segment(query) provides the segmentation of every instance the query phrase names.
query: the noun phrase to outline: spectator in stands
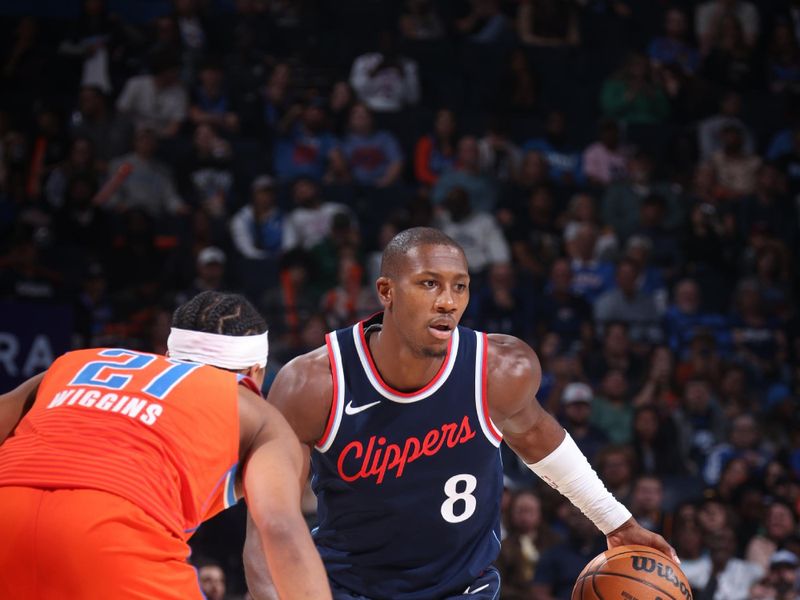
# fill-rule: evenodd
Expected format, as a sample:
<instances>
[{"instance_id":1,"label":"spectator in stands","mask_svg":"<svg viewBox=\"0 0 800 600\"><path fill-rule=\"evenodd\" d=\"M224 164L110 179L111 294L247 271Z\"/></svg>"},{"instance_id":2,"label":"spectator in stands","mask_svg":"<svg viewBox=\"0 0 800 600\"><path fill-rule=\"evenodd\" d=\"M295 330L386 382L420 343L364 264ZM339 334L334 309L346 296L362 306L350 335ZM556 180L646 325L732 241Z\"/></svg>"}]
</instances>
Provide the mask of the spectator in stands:
<instances>
[{"instance_id":1,"label":"spectator in stands","mask_svg":"<svg viewBox=\"0 0 800 600\"><path fill-rule=\"evenodd\" d=\"M754 85L758 78L756 61L753 46L749 45L747 35L741 22L732 14L725 14L720 17L718 36L713 40L703 63L701 72L705 79L722 87L745 91Z\"/></svg>"},{"instance_id":2,"label":"spectator in stands","mask_svg":"<svg viewBox=\"0 0 800 600\"><path fill-rule=\"evenodd\" d=\"M601 224L596 197L586 192L578 192L571 197L565 211L558 218L559 225L563 224L564 231L578 224L587 223L598 228L598 237L595 245L594 254L599 260L613 260L619 252L619 243L615 232L611 228Z\"/></svg>"},{"instance_id":3,"label":"spectator in stands","mask_svg":"<svg viewBox=\"0 0 800 600\"><path fill-rule=\"evenodd\" d=\"M403 56L397 51L393 32L384 29L379 35L379 48L377 52L368 52L357 57L353 63L350 74L350 84L358 97L369 109L378 113L397 112L407 107L416 105L419 101L420 93L420 85L416 62Z\"/></svg>"},{"instance_id":4,"label":"spectator in stands","mask_svg":"<svg viewBox=\"0 0 800 600\"><path fill-rule=\"evenodd\" d=\"M540 86L535 72L531 65L525 50L521 48L515 48L510 53L507 61L502 69L493 104L496 110L501 113L527 115L534 111L540 99Z\"/></svg>"},{"instance_id":5,"label":"spectator in stands","mask_svg":"<svg viewBox=\"0 0 800 600\"><path fill-rule=\"evenodd\" d=\"M760 16L756 7L753 3L743 0L707 0L695 8L695 32L698 37L703 54L707 54L714 45L717 39L724 35L724 19L729 16L733 17L744 31L743 39L748 46L754 46L758 38L760 27Z\"/></svg>"},{"instance_id":6,"label":"spectator in stands","mask_svg":"<svg viewBox=\"0 0 800 600\"><path fill-rule=\"evenodd\" d=\"M179 293L174 300L176 305L182 304L196 295L204 291L219 291L226 288L226 266L227 258L225 252L218 247L210 246L201 250L197 255L194 280L189 288Z\"/></svg>"},{"instance_id":7,"label":"spectator in stands","mask_svg":"<svg viewBox=\"0 0 800 600\"><path fill-rule=\"evenodd\" d=\"M683 455L694 472L701 473L705 466L707 457L714 445L722 441L725 424L724 414L716 399L713 395L710 383L706 379L696 378L686 382L680 407L672 414L678 431L678 439Z\"/></svg>"},{"instance_id":8,"label":"spectator in stands","mask_svg":"<svg viewBox=\"0 0 800 600\"><path fill-rule=\"evenodd\" d=\"M759 224L765 226L783 242L788 247L792 247L798 237L797 209L792 204L785 194L785 187L780 173L774 165L768 163L760 165L755 174L752 194L742 199L740 205L739 221L741 234L745 234L753 224Z\"/></svg>"},{"instance_id":9,"label":"spectator in stands","mask_svg":"<svg viewBox=\"0 0 800 600\"><path fill-rule=\"evenodd\" d=\"M207 600L225 600L226 596L226 579L224 571L219 564L211 562L201 565L198 569L198 578L202 592Z\"/></svg>"},{"instance_id":10,"label":"spectator in stands","mask_svg":"<svg viewBox=\"0 0 800 600\"><path fill-rule=\"evenodd\" d=\"M241 255L250 259L277 259L283 247L284 216L276 203L276 192L274 180L268 175L261 175L254 179L251 186L251 199L250 203L241 208L231 219L231 237L234 245Z\"/></svg>"},{"instance_id":11,"label":"spectator in stands","mask_svg":"<svg viewBox=\"0 0 800 600\"><path fill-rule=\"evenodd\" d=\"M117 101L117 110L131 118L137 127L147 126L153 129L159 137L170 138L175 136L187 116L188 108L188 96L179 78L179 64L173 56L167 55L154 56L151 67L151 74L135 76L127 81Z\"/></svg>"},{"instance_id":12,"label":"spectator in stands","mask_svg":"<svg viewBox=\"0 0 800 600\"><path fill-rule=\"evenodd\" d=\"M590 386L581 382L572 382L565 387L561 396L561 402L562 424L589 461L593 462L599 451L608 444L608 437L603 431L591 422L592 404L594 393Z\"/></svg>"},{"instance_id":13,"label":"spectator in stands","mask_svg":"<svg viewBox=\"0 0 800 600\"><path fill-rule=\"evenodd\" d=\"M751 539L745 554L746 559L766 569L769 565L771 557L793 536L797 536L797 517L791 506L781 499L775 499L766 509L764 513L762 532Z\"/></svg>"},{"instance_id":14,"label":"spectator in stands","mask_svg":"<svg viewBox=\"0 0 800 600\"><path fill-rule=\"evenodd\" d=\"M759 156L746 151L744 132L738 125L731 124L723 127L720 132L721 142L721 148L712 154L710 162L713 167L722 192L726 198L738 198L753 193L756 187L757 174L762 162Z\"/></svg>"},{"instance_id":15,"label":"spectator in stands","mask_svg":"<svg viewBox=\"0 0 800 600\"><path fill-rule=\"evenodd\" d=\"M209 216L218 221L225 219L228 212L227 208L232 202L234 187L234 169L232 148L229 142L217 134L211 125L201 124L195 130L192 141L192 151L180 174L182 195L195 206L207 212Z\"/></svg>"},{"instance_id":16,"label":"spectator in stands","mask_svg":"<svg viewBox=\"0 0 800 600\"><path fill-rule=\"evenodd\" d=\"M528 151L523 154L519 168L512 182L506 185L499 197L498 217L505 228L513 224L517 213L523 210L533 191L544 184L551 184L549 174L549 167L543 154L537 151Z\"/></svg>"},{"instance_id":17,"label":"spectator in stands","mask_svg":"<svg viewBox=\"0 0 800 600\"><path fill-rule=\"evenodd\" d=\"M603 188L613 183L624 180L627 174L627 167L628 153L626 148L621 145L619 126L613 119L603 119L599 126L598 140L587 147L584 152L582 158L583 174L590 184Z\"/></svg>"},{"instance_id":18,"label":"spectator in stands","mask_svg":"<svg viewBox=\"0 0 800 600\"><path fill-rule=\"evenodd\" d=\"M641 475L634 481L630 502L630 509L637 522L644 523L644 527L660 534L664 533L665 520L667 516L664 510L664 487L660 478L650 475Z\"/></svg>"},{"instance_id":19,"label":"spectator in stands","mask_svg":"<svg viewBox=\"0 0 800 600\"><path fill-rule=\"evenodd\" d=\"M800 195L800 126L791 133L792 144L790 149L786 152L779 155L774 163L786 179L788 191L791 197L797 199Z\"/></svg>"},{"instance_id":20,"label":"spectator in stands","mask_svg":"<svg viewBox=\"0 0 800 600\"><path fill-rule=\"evenodd\" d=\"M772 34L768 37L771 41L767 53L767 77L770 91L775 94L796 91L800 85L800 50L796 36L790 21L781 18L774 23Z\"/></svg>"},{"instance_id":21,"label":"spectator in stands","mask_svg":"<svg viewBox=\"0 0 800 600\"><path fill-rule=\"evenodd\" d=\"M776 595L774 597L778 600L796 600L797 598L800 562L796 554L787 549L783 549L775 552L770 559L767 580L769 584L774 590Z\"/></svg>"},{"instance_id":22,"label":"spectator in stands","mask_svg":"<svg viewBox=\"0 0 800 600\"><path fill-rule=\"evenodd\" d=\"M28 172L25 184L25 192L29 200L37 201L48 176L55 167L67 158L68 141L62 126L61 116L53 107L43 106L35 110L35 124L36 130L32 138Z\"/></svg>"},{"instance_id":23,"label":"spectator in stands","mask_svg":"<svg viewBox=\"0 0 800 600\"><path fill-rule=\"evenodd\" d=\"M309 250L321 242L331 231L334 216L340 213L350 214L349 210L345 205L326 201L321 197L318 184L310 178L300 178L292 185L292 196L295 207L285 218L283 232L283 250L287 251L297 248Z\"/></svg>"},{"instance_id":24,"label":"spectator in stands","mask_svg":"<svg viewBox=\"0 0 800 600\"><path fill-rule=\"evenodd\" d=\"M404 9L399 20L399 29L404 38L410 41L424 42L438 40L445 35L445 27L436 9L436 3L430 0L405 0Z\"/></svg>"},{"instance_id":25,"label":"spectator in stands","mask_svg":"<svg viewBox=\"0 0 800 600\"><path fill-rule=\"evenodd\" d=\"M529 46L550 47L577 46L580 42L580 34L578 22L578 6L572 3L555 0L524 0L517 9L516 22L517 34L522 43Z\"/></svg>"},{"instance_id":26,"label":"spectator in stands","mask_svg":"<svg viewBox=\"0 0 800 600\"><path fill-rule=\"evenodd\" d=\"M614 272L613 263L595 260L595 250L597 238L597 227L590 223L580 223L565 229L564 234L566 253L570 260L573 278L573 291L593 305L598 297L613 286Z\"/></svg>"},{"instance_id":27,"label":"spectator in stands","mask_svg":"<svg viewBox=\"0 0 800 600\"><path fill-rule=\"evenodd\" d=\"M531 587L542 553L555 544L558 538L550 529L542 514L541 500L533 491L522 489L512 495L508 507L508 533L503 542L500 554L495 564L500 573L502 598L510 600L529 600L531 592Z\"/></svg>"},{"instance_id":28,"label":"spectator in stands","mask_svg":"<svg viewBox=\"0 0 800 600\"><path fill-rule=\"evenodd\" d=\"M341 151L353 180L357 183L368 187L387 188L398 183L403 172L404 158L399 144L393 134L385 130L374 131L373 126L373 118L368 106L359 102L351 109L348 134L341 143Z\"/></svg>"},{"instance_id":29,"label":"spectator in stands","mask_svg":"<svg viewBox=\"0 0 800 600\"><path fill-rule=\"evenodd\" d=\"M519 149L509 136L506 124L498 117L494 117L488 123L486 133L479 141L479 161L481 172L485 175L503 183L508 183L514 178L520 164L522 155Z\"/></svg>"},{"instance_id":30,"label":"spectator in stands","mask_svg":"<svg viewBox=\"0 0 800 600\"><path fill-rule=\"evenodd\" d=\"M682 9L676 6L671 6L664 13L664 35L653 39L649 44L647 53L656 75L660 75L662 69L669 65L676 65L687 75L694 74L699 65L699 57L698 52L689 39L689 32L687 16Z\"/></svg>"},{"instance_id":31,"label":"spectator in stands","mask_svg":"<svg viewBox=\"0 0 800 600\"><path fill-rule=\"evenodd\" d=\"M142 209L153 218L157 219L168 214L175 215L186 214L188 210L186 203L178 195L172 175L168 166L156 158L158 139L156 131L146 126L138 126L134 141L134 149L132 153L120 157L111 162L109 172L113 174L123 164L129 164L132 169L131 174L123 181L118 190L109 200L106 206L117 211L127 211L133 209Z\"/></svg>"},{"instance_id":32,"label":"spectator in stands","mask_svg":"<svg viewBox=\"0 0 800 600\"><path fill-rule=\"evenodd\" d=\"M238 133L240 126L240 120L234 99L227 88L222 67L219 63L208 61L201 67L198 78L199 82L192 95L191 106L189 110L189 119L194 125L206 124L230 134Z\"/></svg>"},{"instance_id":33,"label":"spectator in stands","mask_svg":"<svg viewBox=\"0 0 800 600\"><path fill-rule=\"evenodd\" d=\"M659 313L653 295L639 288L638 279L640 274L639 267L635 262L627 258L623 258L618 263L616 269L616 286L598 297L594 305L594 317L601 331L609 321L621 321L629 325L631 338L635 343L654 344L659 343L662 333L658 325Z\"/></svg>"},{"instance_id":34,"label":"spectator in stands","mask_svg":"<svg viewBox=\"0 0 800 600\"><path fill-rule=\"evenodd\" d=\"M568 599L578 576L586 564L597 554L606 548L605 541L585 516L572 506L564 507L566 514L564 521L568 528L567 539L543 552L540 558L533 580L532 600Z\"/></svg>"},{"instance_id":35,"label":"spectator in stands","mask_svg":"<svg viewBox=\"0 0 800 600\"><path fill-rule=\"evenodd\" d=\"M565 349L570 350L578 350L592 339L591 306L581 297L572 291L572 272L569 260L561 258L554 261L550 270L549 280L545 287L545 293L539 304L537 323L539 339L543 338L549 330L558 334Z\"/></svg>"},{"instance_id":36,"label":"spectator in stands","mask_svg":"<svg viewBox=\"0 0 800 600\"><path fill-rule=\"evenodd\" d=\"M381 309L372 287L363 284L363 268L357 261L353 251L340 256L338 262L338 281L336 286L326 291L322 296L321 307L325 317L325 323L328 328L335 329L349 326Z\"/></svg>"},{"instance_id":37,"label":"spectator in stands","mask_svg":"<svg viewBox=\"0 0 800 600\"><path fill-rule=\"evenodd\" d=\"M761 441L758 424L753 416L749 414L741 414L733 419L729 431L728 441L717 445L711 451L707 459L703 475L705 481L710 487L720 482L722 472L728 463L737 459L743 459L747 468L756 472L761 472L766 466L771 457L771 453Z\"/></svg>"},{"instance_id":38,"label":"spectator in stands","mask_svg":"<svg viewBox=\"0 0 800 600\"><path fill-rule=\"evenodd\" d=\"M742 133L743 137L743 149L746 154L753 154L753 135L741 118L742 108L742 99L741 94L735 91L728 91L721 97L718 114L703 119L698 126L698 142L700 153L700 160L705 161L710 160L715 153L723 148L723 132L727 126L737 126Z\"/></svg>"},{"instance_id":39,"label":"spectator in stands","mask_svg":"<svg viewBox=\"0 0 800 600\"><path fill-rule=\"evenodd\" d=\"M292 69L286 62L279 62L272 68L266 79L266 84L261 93L261 99L262 105L260 109L262 123L270 130L275 129L282 134L286 134L290 129L296 117L296 109L294 109L296 99L293 95L292 84Z\"/></svg>"},{"instance_id":40,"label":"spectator in stands","mask_svg":"<svg viewBox=\"0 0 800 600\"><path fill-rule=\"evenodd\" d=\"M609 369L600 381L599 393L593 401L591 423L604 432L610 441L616 444L628 444L632 437L633 408L628 397L630 386L622 370Z\"/></svg>"},{"instance_id":41,"label":"spectator in stands","mask_svg":"<svg viewBox=\"0 0 800 600\"><path fill-rule=\"evenodd\" d=\"M635 232L639 222L640 207L642 200L654 192L660 195L666 200L666 212L664 224L667 228L674 228L681 222L683 211L681 203L673 187L667 183L653 180L653 159L647 154L640 152L628 159L628 176L627 180L610 186L605 193L602 204L603 221L613 229L623 242Z\"/></svg>"},{"instance_id":42,"label":"spectator in stands","mask_svg":"<svg viewBox=\"0 0 800 600\"><path fill-rule=\"evenodd\" d=\"M328 100L328 114L329 120L332 125L333 132L337 137L341 137L345 135L349 118L350 112L355 102L355 94L352 88L348 82L344 80L340 80L335 82L331 88L330 94Z\"/></svg>"},{"instance_id":43,"label":"spectator in stands","mask_svg":"<svg viewBox=\"0 0 800 600\"><path fill-rule=\"evenodd\" d=\"M307 177L319 182L323 180L335 180L343 168L343 162L336 139L325 123L324 101L316 96L304 104L293 107L282 119L282 126L286 128L286 133L276 141L274 151L274 165L275 173L280 181L287 182L300 177Z\"/></svg>"},{"instance_id":44,"label":"spectator in stands","mask_svg":"<svg viewBox=\"0 0 800 600\"><path fill-rule=\"evenodd\" d=\"M782 323L774 316L765 313L758 284L755 280L745 279L739 283L736 293L734 313L730 323L735 353L739 359L758 380L778 376L776 370L786 359L786 346L787 342Z\"/></svg>"},{"instance_id":45,"label":"spectator in stands","mask_svg":"<svg viewBox=\"0 0 800 600\"><path fill-rule=\"evenodd\" d=\"M776 243L761 248L756 254L755 277L757 281L766 313L774 316L784 322L788 321L793 311L792 292L790 284L791 279L789 259L789 253L785 245Z\"/></svg>"},{"instance_id":46,"label":"spectator in stands","mask_svg":"<svg viewBox=\"0 0 800 600\"><path fill-rule=\"evenodd\" d=\"M679 447L675 444L675 433L670 422L662 419L659 409L655 404L641 404L635 409L632 423L633 433L631 444L636 457L636 472L656 477L662 477L670 475L680 475L686 473L686 466L681 456ZM633 403L641 402L638 398Z\"/></svg>"},{"instance_id":47,"label":"spectator in stands","mask_svg":"<svg viewBox=\"0 0 800 600\"><path fill-rule=\"evenodd\" d=\"M440 109L435 116L433 132L423 136L417 141L414 151L414 174L417 182L430 186L435 185L441 175L454 164L456 156L456 120L453 111L446 109Z\"/></svg>"},{"instance_id":48,"label":"spectator in stands","mask_svg":"<svg viewBox=\"0 0 800 600\"><path fill-rule=\"evenodd\" d=\"M489 213L474 211L467 191L462 188L454 187L448 193L438 219L438 227L461 245L466 255L470 271L473 276L480 277L493 265L499 263L508 263L511 258L510 249L495 218Z\"/></svg>"},{"instance_id":49,"label":"spectator in stands","mask_svg":"<svg viewBox=\"0 0 800 600\"><path fill-rule=\"evenodd\" d=\"M476 292L470 298L475 307L471 309L468 318L474 319L474 327L479 330L509 334L513 331L518 335L527 338L533 333L533 307L534 303L526 286L518 284L512 264L505 262L491 264L484 285L475 284Z\"/></svg>"},{"instance_id":50,"label":"spectator in stands","mask_svg":"<svg viewBox=\"0 0 800 600\"><path fill-rule=\"evenodd\" d=\"M675 368L675 360L671 351L666 345L655 347L650 355L650 362L642 385L634 399L634 406L643 406L652 404L662 411L671 411L678 405L679 395L676 390L676 385L673 375Z\"/></svg>"},{"instance_id":51,"label":"spectator in stands","mask_svg":"<svg viewBox=\"0 0 800 600\"><path fill-rule=\"evenodd\" d=\"M455 20L455 30L469 41L478 44L494 44L499 43L507 39L509 29L506 16L502 12L499 0L470 0L467 14Z\"/></svg>"},{"instance_id":52,"label":"spectator in stands","mask_svg":"<svg viewBox=\"0 0 800 600\"><path fill-rule=\"evenodd\" d=\"M478 142L474 136L464 136L458 140L456 161L453 166L441 175L432 191L432 199L435 204L443 203L450 190L455 187L461 187L466 191L470 199L473 209L479 212L491 212L496 202L496 191L492 182L480 173L479 151Z\"/></svg>"},{"instance_id":53,"label":"spectator in stands","mask_svg":"<svg viewBox=\"0 0 800 600\"><path fill-rule=\"evenodd\" d=\"M633 53L627 59L621 70L615 75L604 82L601 92L601 105L604 115L626 124L649 124L663 122L669 114L669 104L663 91L653 80L648 60L643 54Z\"/></svg>"},{"instance_id":54,"label":"spectator in stands","mask_svg":"<svg viewBox=\"0 0 800 600\"><path fill-rule=\"evenodd\" d=\"M95 162L94 149L90 140L86 138L74 137L72 141L67 159L52 170L46 180L44 188L44 194L50 206L57 209L64 205L68 184L75 177L85 177L99 183L100 175L95 168Z\"/></svg>"},{"instance_id":55,"label":"spectator in stands","mask_svg":"<svg viewBox=\"0 0 800 600\"><path fill-rule=\"evenodd\" d=\"M71 136L76 137L85 137L91 141L95 150L98 169L104 170L109 159L122 155L130 149L133 135L133 130L130 120L124 115L114 111L109 105L107 96L99 89L95 87L83 87L79 90L77 111L72 115L71 124Z\"/></svg>"},{"instance_id":56,"label":"spectator in stands","mask_svg":"<svg viewBox=\"0 0 800 600\"><path fill-rule=\"evenodd\" d=\"M523 151L527 152L534 150L541 152L544 156L550 168L550 176L556 184L569 186L581 183L583 175L581 165L581 154L568 142L566 114L560 110L553 110L548 113L546 120L544 135L527 141L523 146Z\"/></svg>"},{"instance_id":57,"label":"spectator in stands","mask_svg":"<svg viewBox=\"0 0 800 600\"><path fill-rule=\"evenodd\" d=\"M640 269L644 269L646 264L652 264L652 270L643 272L644 280L641 285L648 291L656 292L663 288L666 280L671 280L676 272L681 256L681 249L676 233L665 226L664 222L666 218L666 201L661 195L653 193L647 196L641 201L639 216L639 226L635 234L629 238L626 247L626 255L639 262ZM665 306L658 302L660 310Z\"/></svg>"},{"instance_id":58,"label":"spectator in stands","mask_svg":"<svg viewBox=\"0 0 800 600\"><path fill-rule=\"evenodd\" d=\"M687 570L686 566L682 565L684 573L693 589L695 597L713 600L748 600L750 587L764 575L764 569L756 564L736 558L736 538L734 530L729 527L711 533L707 542L709 553L703 556Z\"/></svg>"},{"instance_id":59,"label":"spectator in stands","mask_svg":"<svg viewBox=\"0 0 800 600\"><path fill-rule=\"evenodd\" d=\"M534 276L543 276L549 266L559 255L561 234L556 224L555 215L555 201L552 189L546 185L540 185L533 190L526 204L515 218L512 226L507 229L507 236L511 243L515 258L521 268Z\"/></svg>"},{"instance_id":60,"label":"spectator in stands","mask_svg":"<svg viewBox=\"0 0 800 600\"><path fill-rule=\"evenodd\" d=\"M53 231L56 243L68 252L77 249L80 254L90 256L97 260L101 260L108 250L112 236L112 229L107 213L91 202L98 189L98 180L95 174L78 173L71 176L65 183L63 203L54 213L53 224Z\"/></svg>"}]
</instances>

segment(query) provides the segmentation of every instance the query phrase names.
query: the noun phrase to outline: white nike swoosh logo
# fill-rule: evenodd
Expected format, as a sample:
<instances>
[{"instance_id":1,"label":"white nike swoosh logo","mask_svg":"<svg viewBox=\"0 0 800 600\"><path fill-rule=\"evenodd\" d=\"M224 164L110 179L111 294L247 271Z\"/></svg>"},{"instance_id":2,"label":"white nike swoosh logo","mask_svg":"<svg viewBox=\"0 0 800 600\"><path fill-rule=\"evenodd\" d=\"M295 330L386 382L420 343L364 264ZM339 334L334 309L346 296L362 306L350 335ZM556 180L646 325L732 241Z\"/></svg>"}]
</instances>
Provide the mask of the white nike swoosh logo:
<instances>
[{"instance_id":1,"label":"white nike swoosh logo","mask_svg":"<svg viewBox=\"0 0 800 600\"><path fill-rule=\"evenodd\" d=\"M464 594L469 594L471 595L483 590L489 587L490 584L486 584L474 590L470 591L470 586L465 590Z\"/></svg>"},{"instance_id":2,"label":"white nike swoosh logo","mask_svg":"<svg viewBox=\"0 0 800 600\"><path fill-rule=\"evenodd\" d=\"M345 413L348 415L354 415L368 409L381 403L381 401L377 401L372 403L356 407L352 406L352 401L349 401L345 407Z\"/></svg>"}]
</instances>

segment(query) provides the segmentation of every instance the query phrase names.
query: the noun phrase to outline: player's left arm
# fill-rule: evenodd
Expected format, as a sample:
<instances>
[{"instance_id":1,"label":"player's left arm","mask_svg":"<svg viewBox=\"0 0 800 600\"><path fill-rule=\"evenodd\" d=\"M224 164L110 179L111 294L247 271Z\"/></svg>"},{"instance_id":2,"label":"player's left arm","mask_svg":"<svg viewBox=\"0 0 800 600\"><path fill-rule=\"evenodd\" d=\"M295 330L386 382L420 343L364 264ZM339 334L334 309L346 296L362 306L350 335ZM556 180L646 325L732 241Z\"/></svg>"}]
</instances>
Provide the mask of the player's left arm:
<instances>
[{"instance_id":1,"label":"player's left arm","mask_svg":"<svg viewBox=\"0 0 800 600\"><path fill-rule=\"evenodd\" d=\"M44 373L40 373L21 384L13 390L4 394L0 395L0 445L9 437L16 427L19 422L28 411L33 404L40 384L44 376Z\"/></svg>"},{"instance_id":2,"label":"player's left arm","mask_svg":"<svg viewBox=\"0 0 800 600\"><path fill-rule=\"evenodd\" d=\"M675 551L662 537L641 527L625 508L609 493L572 439L558 422L542 408L535 397L541 382L541 366L535 353L527 344L512 336L489 334L487 395L491 419L500 430L508 446L544 481L564 495L593 521L606 534L609 547L631 544L639 544L653 547L678 560Z\"/></svg>"}]
</instances>

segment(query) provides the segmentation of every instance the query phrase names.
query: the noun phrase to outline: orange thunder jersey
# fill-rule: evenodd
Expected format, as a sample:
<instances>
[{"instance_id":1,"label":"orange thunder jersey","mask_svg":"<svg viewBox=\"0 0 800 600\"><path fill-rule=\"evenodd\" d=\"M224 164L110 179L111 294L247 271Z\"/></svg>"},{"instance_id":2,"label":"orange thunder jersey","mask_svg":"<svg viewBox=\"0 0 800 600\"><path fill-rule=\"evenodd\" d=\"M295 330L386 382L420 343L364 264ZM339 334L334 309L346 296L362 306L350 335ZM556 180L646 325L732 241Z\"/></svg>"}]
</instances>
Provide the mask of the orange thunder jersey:
<instances>
[{"instance_id":1,"label":"orange thunder jersey","mask_svg":"<svg viewBox=\"0 0 800 600\"><path fill-rule=\"evenodd\" d=\"M21 420L14 434L0 448L0 486L25 486L44 489L94 489L116 494L135 504L185 541L201 522L236 502L234 485L239 449L238 381L242 376L216 368L123 349L91 349L67 353L56 360L43 379L30 412Z\"/></svg>"}]
</instances>

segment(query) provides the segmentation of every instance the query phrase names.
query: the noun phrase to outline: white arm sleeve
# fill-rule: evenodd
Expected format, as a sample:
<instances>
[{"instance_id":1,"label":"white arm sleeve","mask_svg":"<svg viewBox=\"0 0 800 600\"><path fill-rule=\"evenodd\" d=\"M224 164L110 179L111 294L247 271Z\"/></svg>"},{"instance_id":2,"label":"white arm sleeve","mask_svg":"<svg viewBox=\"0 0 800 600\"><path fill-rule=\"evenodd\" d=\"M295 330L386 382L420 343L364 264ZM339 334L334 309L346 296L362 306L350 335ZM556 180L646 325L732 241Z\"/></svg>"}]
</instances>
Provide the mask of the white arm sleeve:
<instances>
[{"instance_id":1,"label":"white arm sleeve","mask_svg":"<svg viewBox=\"0 0 800 600\"><path fill-rule=\"evenodd\" d=\"M538 462L527 466L543 480L567 498L606 535L619 527L633 516L626 507L616 500L606 488L570 435L567 433L561 444L547 456Z\"/></svg>"}]
</instances>

